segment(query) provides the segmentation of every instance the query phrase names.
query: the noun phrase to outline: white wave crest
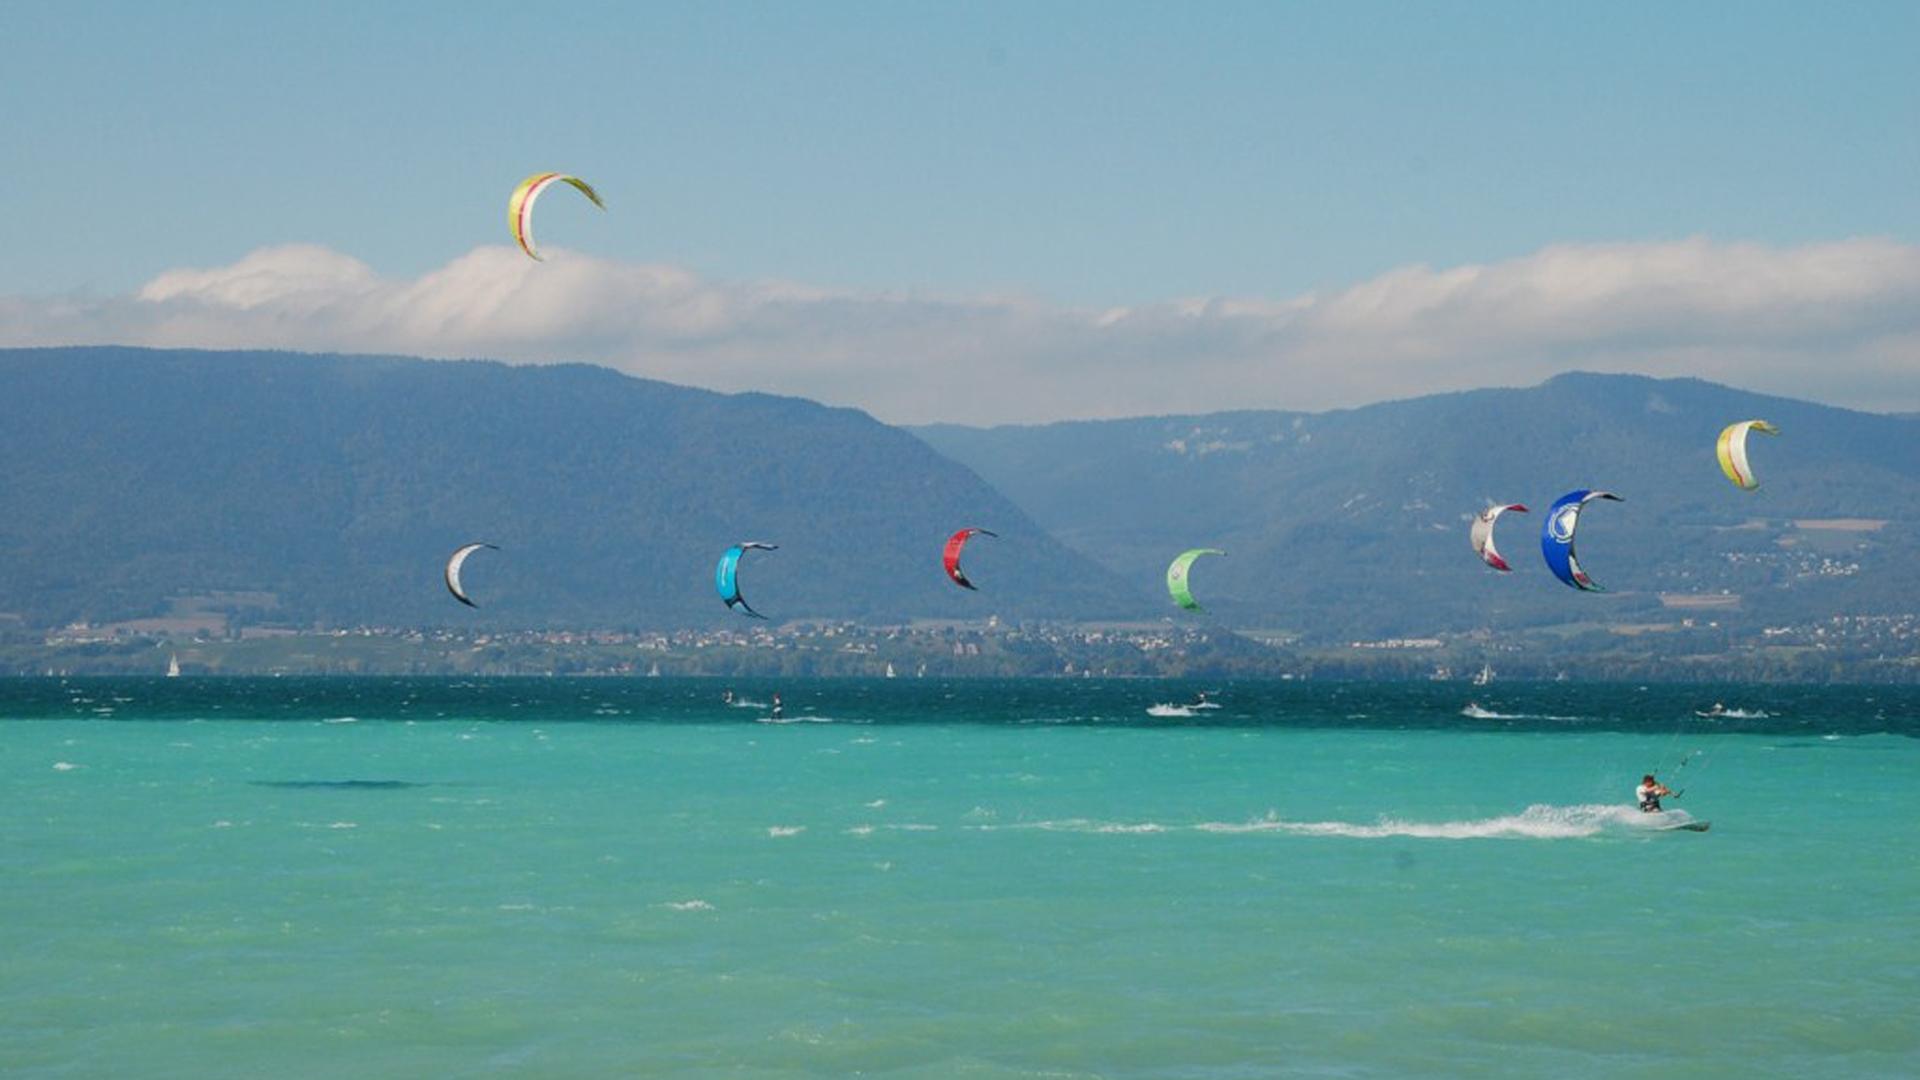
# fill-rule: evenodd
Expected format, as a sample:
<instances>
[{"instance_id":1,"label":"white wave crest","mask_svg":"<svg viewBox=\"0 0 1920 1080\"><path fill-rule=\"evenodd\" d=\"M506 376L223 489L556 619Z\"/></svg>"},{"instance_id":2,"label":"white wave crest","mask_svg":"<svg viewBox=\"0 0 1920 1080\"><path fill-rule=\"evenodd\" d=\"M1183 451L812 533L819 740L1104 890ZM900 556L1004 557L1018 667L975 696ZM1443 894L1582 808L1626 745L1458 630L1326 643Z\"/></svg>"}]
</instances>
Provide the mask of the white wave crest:
<instances>
[{"instance_id":1,"label":"white wave crest","mask_svg":"<svg viewBox=\"0 0 1920 1080\"><path fill-rule=\"evenodd\" d=\"M1582 721L1583 717L1566 715L1531 713L1509 714L1487 709L1475 703L1470 703L1460 711L1460 715L1470 718L1481 719L1524 720L1542 720L1560 722Z\"/></svg>"},{"instance_id":2,"label":"white wave crest","mask_svg":"<svg viewBox=\"0 0 1920 1080\"><path fill-rule=\"evenodd\" d=\"M1151 716L1165 718L1192 717L1194 713L1191 707L1166 703L1152 705L1145 711Z\"/></svg>"},{"instance_id":3,"label":"white wave crest","mask_svg":"<svg viewBox=\"0 0 1920 1080\"><path fill-rule=\"evenodd\" d=\"M1035 829L1044 831L1101 834L1156 834L1171 831L1172 827L1153 822L1112 822L1075 818L1076 819L1045 820L1004 826L982 825L971 827L979 831L993 831L999 828L1016 829Z\"/></svg>"}]
</instances>

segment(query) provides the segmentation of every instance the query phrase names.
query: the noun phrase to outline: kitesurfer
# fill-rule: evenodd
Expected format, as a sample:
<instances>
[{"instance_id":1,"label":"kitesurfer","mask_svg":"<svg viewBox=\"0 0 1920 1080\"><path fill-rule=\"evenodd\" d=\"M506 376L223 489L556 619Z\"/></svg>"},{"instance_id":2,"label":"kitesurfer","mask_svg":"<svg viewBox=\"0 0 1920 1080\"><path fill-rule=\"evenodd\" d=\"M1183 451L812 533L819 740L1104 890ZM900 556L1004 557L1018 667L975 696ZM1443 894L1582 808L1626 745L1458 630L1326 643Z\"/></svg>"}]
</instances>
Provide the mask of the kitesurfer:
<instances>
[{"instance_id":1,"label":"kitesurfer","mask_svg":"<svg viewBox=\"0 0 1920 1080\"><path fill-rule=\"evenodd\" d=\"M1202 690L1197 692L1194 699L1189 705L1190 708L1206 707L1209 704L1207 691Z\"/></svg>"},{"instance_id":2,"label":"kitesurfer","mask_svg":"<svg viewBox=\"0 0 1920 1080\"><path fill-rule=\"evenodd\" d=\"M1658 782L1653 774L1646 774L1636 789L1636 795L1639 811L1651 813L1663 811L1659 798L1673 795L1672 791L1664 785Z\"/></svg>"},{"instance_id":3,"label":"kitesurfer","mask_svg":"<svg viewBox=\"0 0 1920 1080\"><path fill-rule=\"evenodd\" d=\"M723 703L729 705L734 704L734 693L730 688L723 691Z\"/></svg>"},{"instance_id":4,"label":"kitesurfer","mask_svg":"<svg viewBox=\"0 0 1920 1080\"><path fill-rule=\"evenodd\" d=\"M777 720L782 718L784 712L781 698L779 694L775 692L772 696L770 714L771 718Z\"/></svg>"}]
</instances>

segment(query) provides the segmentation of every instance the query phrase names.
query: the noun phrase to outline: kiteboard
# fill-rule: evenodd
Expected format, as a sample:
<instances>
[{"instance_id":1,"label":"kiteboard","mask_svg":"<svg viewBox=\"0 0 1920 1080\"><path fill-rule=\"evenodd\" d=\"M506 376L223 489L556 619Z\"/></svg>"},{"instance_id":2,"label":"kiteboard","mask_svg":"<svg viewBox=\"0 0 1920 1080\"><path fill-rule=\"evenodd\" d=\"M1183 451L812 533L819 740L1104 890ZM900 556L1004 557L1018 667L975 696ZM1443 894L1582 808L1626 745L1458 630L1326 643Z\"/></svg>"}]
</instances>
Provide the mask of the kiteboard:
<instances>
[{"instance_id":1,"label":"kiteboard","mask_svg":"<svg viewBox=\"0 0 1920 1080\"><path fill-rule=\"evenodd\" d=\"M1674 831L1678 830L1704 832L1709 830L1711 822L1703 820L1688 820L1677 822L1656 824L1650 827L1658 831Z\"/></svg>"}]
</instances>

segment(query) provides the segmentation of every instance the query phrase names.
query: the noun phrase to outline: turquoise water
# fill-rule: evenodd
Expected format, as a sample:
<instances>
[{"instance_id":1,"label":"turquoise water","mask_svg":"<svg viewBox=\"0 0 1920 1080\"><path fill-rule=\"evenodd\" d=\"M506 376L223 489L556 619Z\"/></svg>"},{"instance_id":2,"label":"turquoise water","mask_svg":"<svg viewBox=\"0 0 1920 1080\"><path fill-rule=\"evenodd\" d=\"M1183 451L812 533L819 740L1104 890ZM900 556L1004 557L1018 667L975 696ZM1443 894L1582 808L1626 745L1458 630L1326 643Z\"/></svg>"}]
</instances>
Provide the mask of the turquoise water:
<instances>
[{"instance_id":1,"label":"turquoise water","mask_svg":"<svg viewBox=\"0 0 1920 1080\"><path fill-rule=\"evenodd\" d=\"M1218 687L1221 708L1157 717L1199 687L1151 682L829 682L735 684L750 702L782 691L790 724L763 724L764 708L724 706L719 682L668 680L1 680L0 1073L23 1076L1112 1076L1904 1076L1920 1074L1920 691L1860 688L1253 684ZM1640 773L1657 768L1711 832L1655 832L1626 804ZM1718 699L1734 716L1694 717Z\"/></svg>"}]
</instances>

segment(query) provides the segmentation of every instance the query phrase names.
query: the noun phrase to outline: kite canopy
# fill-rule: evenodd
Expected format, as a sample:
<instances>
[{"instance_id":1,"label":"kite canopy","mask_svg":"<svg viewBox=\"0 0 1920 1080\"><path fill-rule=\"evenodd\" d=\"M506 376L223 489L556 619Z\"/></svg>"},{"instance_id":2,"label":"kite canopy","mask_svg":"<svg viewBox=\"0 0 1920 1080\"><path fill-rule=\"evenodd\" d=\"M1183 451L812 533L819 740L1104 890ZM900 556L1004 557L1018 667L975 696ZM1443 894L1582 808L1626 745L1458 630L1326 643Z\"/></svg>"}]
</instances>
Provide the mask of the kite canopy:
<instances>
[{"instance_id":1,"label":"kite canopy","mask_svg":"<svg viewBox=\"0 0 1920 1080\"><path fill-rule=\"evenodd\" d=\"M1226 552L1216 549L1201 548L1185 551L1173 560L1167 571L1167 587L1174 601L1181 607L1188 610L1200 610L1200 606L1194 598L1189 587L1189 570L1193 562L1201 556L1211 555L1224 556Z\"/></svg>"},{"instance_id":2,"label":"kite canopy","mask_svg":"<svg viewBox=\"0 0 1920 1080\"><path fill-rule=\"evenodd\" d=\"M477 542L464 545L454 551L446 564L444 574L446 586L455 599L470 607L477 607L464 590L460 577L462 567L467 558L476 551L481 549L500 550L496 545Z\"/></svg>"},{"instance_id":3,"label":"kite canopy","mask_svg":"<svg viewBox=\"0 0 1920 1080\"><path fill-rule=\"evenodd\" d=\"M1598 499L1625 501L1610 492L1580 489L1565 494L1554 502L1543 524L1541 539L1542 553L1550 569L1563 582L1582 591L1605 591L1584 572L1577 559L1574 542L1578 519L1582 509L1588 502Z\"/></svg>"},{"instance_id":4,"label":"kite canopy","mask_svg":"<svg viewBox=\"0 0 1920 1080\"><path fill-rule=\"evenodd\" d=\"M1508 511L1524 513L1529 512L1523 504L1510 504L1502 506L1490 506L1479 512L1470 528L1470 538L1474 550L1487 565L1499 571L1510 572L1512 568L1497 551L1493 538L1494 523L1501 514Z\"/></svg>"},{"instance_id":5,"label":"kite canopy","mask_svg":"<svg viewBox=\"0 0 1920 1080\"><path fill-rule=\"evenodd\" d=\"M957 585L970 590L976 589L960 568L959 563L962 551L969 539L976 534L997 538L997 534L985 529L975 527L961 529L953 534L946 543L943 555L943 563L946 573Z\"/></svg>"},{"instance_id":6,"label":"kite canopy","mask_svg":"<svg viewBox=\"0 0 1920 1080\"><path fill-rule=\"evenodd\" d=\"M737 606L747 615L755 618L764 618L744 601L738 582L738 565L745 550L777 550L777 545L758 542L744 542L728 548L721 557L716 570L716 589L730 610Z\"/></svg>"},{"instance_id":7,"label":"kite canopy","mask_svg":"<svg viewBox=\"0 0 1920 1080\"><path fill-rule=\"evenodd\" d=\"M591 186L581 178L552 172L535 174L520 183L510 197L508 211L510 229L515 240L526 254L537 261L541 259L536 247L532 226L532 216L534 205L540 194L556 182L563 182L576 188L596 206L604 210L604 204Z\"/></svg>"},{"instance_id":8,"label":"kite canopy","mask_svg":"<svg viewBox=\"0 0 1920 1080\"><path fill-rule=\"evenodd\" d=\"M1769 435L1779 435L1779 428L1763 420L1749 420L1734 423L1725 428L1719 436L1716 449L1720 466L1727 477L1740 488L1747 490L1756 489L1759 485L1748 463L1746 447L1750 431L1757 430Z\"/></svg>"}]
</instances>

